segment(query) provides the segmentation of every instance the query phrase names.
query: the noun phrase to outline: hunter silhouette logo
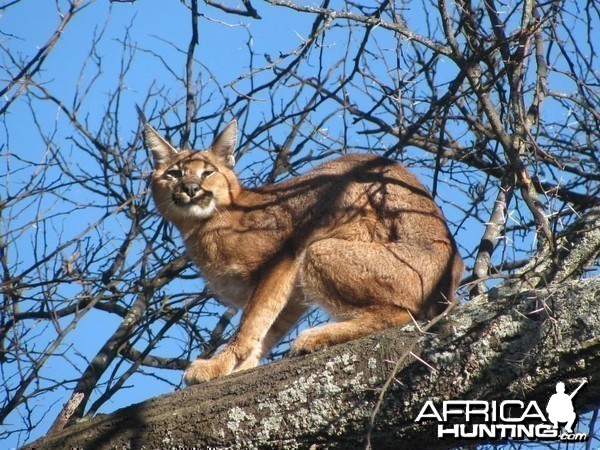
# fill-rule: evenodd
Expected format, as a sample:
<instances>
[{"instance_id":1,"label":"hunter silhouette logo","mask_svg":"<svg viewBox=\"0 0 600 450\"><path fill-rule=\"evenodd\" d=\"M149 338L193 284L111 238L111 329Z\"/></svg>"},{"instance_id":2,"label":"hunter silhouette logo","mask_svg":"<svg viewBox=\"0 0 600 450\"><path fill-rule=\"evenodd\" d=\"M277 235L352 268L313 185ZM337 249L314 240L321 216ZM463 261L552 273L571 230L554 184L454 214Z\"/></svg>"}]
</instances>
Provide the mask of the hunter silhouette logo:
<instances>
[{"instance_id":1,"label":"hunter silhouette logo","mask_svg":"<svg viewBox=\"0 0 600 450\"><path fill-rule=\"evenodd\" d=\"M508 400L497 401L477 400L446 400L437 405L430 399L424 404L415 421L417 423L427 420L437 421L437 437L441 439L447 438L501 440L557 440L571 442L579 442L588 440L587 434L574 431L574 425L577 420L577 415L573 406L573 398L586 383L585 379L578 387L569 394L565 392L566 388L563 382L556 383L556 393L550 396L544 413L542 408L536 401ZM564 424L564 433L562 428L559 424Z\"/></svg>"},{"instance_id":2,"label":"hunter silhouette logo","mask_svg":"<svg viewBox=\"0 0 600 450\"><path fill-rule=\"evenodd\" d=\"M572 400L586 382L586 379L569 395L565 393L565 384L559 381L556 385L556 393L552 395L546 408L548 414L548 418L552 423L555 429L559 429L559 423L566 423L565 429L567 433L572 434L573 430L572 428L577 418L573 405Z\"/></svg>"}]
</instances>

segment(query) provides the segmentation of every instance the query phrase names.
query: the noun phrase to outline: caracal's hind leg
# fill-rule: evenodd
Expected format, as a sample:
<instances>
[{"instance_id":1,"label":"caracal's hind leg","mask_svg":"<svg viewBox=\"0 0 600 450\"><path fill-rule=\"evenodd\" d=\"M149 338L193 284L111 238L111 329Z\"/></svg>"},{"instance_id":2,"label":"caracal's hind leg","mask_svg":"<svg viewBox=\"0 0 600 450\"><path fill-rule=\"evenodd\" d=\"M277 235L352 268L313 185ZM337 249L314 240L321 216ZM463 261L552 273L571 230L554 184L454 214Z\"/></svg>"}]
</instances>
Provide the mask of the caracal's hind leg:
<instances>
[{"instance_id":1,"label":"caracal's hind leg","mask_svg":"<svg viewBox=\"0 0 600 450\"><path fill-rule=\"evenodd\" d=\"M445 305L431 305L430 302L440 302L439 296L433 295L448 268L452 247L448 245L417 246L400 243L378 243L354 241L339 239L327 239L311 244L307 249L301 271L302 287L309 300L314 301L325 307L336 322L304 331L299 335L294 344L293 351L297 353L311 352L322 348L356 339L387 328L409 323L413 316L429 316L432 310L442 311Z\"/></svg>"},{"instance_id":2,"label":"caracal's hind leg","mask_svg":"<svg viewBox=\"0 0 600 450\"><path fill-rule=\"evenodd\" d=\"M362 308L352 313L353 318L345 319L339 317L339 321L312 328L304 331L294 341L292 349L293 354L311 353L334 345L354 340L391 327L403 325L412 321L411 316L406 309L391 305L389 306L378 306Z\"/></svg>"}]
</instances>

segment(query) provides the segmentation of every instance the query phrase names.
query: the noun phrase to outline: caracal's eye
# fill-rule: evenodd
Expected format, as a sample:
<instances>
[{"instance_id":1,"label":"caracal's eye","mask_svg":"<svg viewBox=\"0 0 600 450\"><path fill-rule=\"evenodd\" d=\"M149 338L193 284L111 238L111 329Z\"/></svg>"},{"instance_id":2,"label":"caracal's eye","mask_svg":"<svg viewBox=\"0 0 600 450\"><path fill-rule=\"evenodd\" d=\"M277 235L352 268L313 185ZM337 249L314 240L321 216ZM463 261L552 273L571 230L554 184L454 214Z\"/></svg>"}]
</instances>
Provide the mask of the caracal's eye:
<instances>
[{"instance_id":1,"label":"caracal's eye","mask_svg":"<svg viewBox=\"0 0 600 450\"><path fill-rule=\"evenodd\" d=\"M183 171L177 168L173 168L168 170L167 170L165 174L167 177L175 179L180 178L183 176Z\"/></svg>"},{"instance_id":2,"label":"caracal's eye","mask_svg":"<svg viewBox=\"0 0 600 450\"><path fill-rule=\"evenodd\" d=\"M201 175L201 179L202 181L206 179L211 175L215 173L215 171L213 170L205 170Z\"/></svg>"}]
</instances>

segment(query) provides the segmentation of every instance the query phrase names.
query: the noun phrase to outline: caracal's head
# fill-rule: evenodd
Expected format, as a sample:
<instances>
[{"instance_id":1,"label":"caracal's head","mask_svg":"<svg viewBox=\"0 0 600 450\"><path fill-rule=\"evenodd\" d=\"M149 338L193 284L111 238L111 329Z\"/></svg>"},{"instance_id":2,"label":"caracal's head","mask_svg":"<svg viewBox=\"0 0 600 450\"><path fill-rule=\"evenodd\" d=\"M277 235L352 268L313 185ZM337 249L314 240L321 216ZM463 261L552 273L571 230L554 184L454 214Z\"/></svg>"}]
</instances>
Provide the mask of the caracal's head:
<instances>
[{"instance_id":1,"label":"caracal's head","mask_svg":"<svg viewBox=\"0 0 600 450\"><path fill-rule=\"evenodd\" d=\"M209 149L203 151L189 150L178 150L167 142L156 130L146 123L145 128L146 142L153 155L155 166L152 176L152 193L158 209L164 217L178 225L188 225L190 220L208 218L221 208L230 205L239 193L241 188L236 176L232 170L235 162L233 154L236 144L237 124L235 120L228 124L215 140Z\"/></svg>"}]
</instances>

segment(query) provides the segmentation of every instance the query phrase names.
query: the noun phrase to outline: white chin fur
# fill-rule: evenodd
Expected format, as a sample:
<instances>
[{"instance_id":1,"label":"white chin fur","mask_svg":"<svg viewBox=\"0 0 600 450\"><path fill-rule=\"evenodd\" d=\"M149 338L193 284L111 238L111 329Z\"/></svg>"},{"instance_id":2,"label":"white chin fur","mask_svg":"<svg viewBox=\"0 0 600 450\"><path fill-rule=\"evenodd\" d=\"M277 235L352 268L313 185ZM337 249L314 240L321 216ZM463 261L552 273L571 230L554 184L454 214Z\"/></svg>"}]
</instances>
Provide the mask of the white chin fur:
<instances>
[{"instance_id":1,"label":"white chin fur","mask_svg":"<svg viewBox=\"0 0 600 450\"><path fill-rule=\"evenodd\" d=\"M190 218L203 219L207 218L211 216L215 210L214 202L211 201L208 206L204 207L197 205L192 204L182 208L180 206L177 211L184 218Z\"/></svg>"}]
</instances>

